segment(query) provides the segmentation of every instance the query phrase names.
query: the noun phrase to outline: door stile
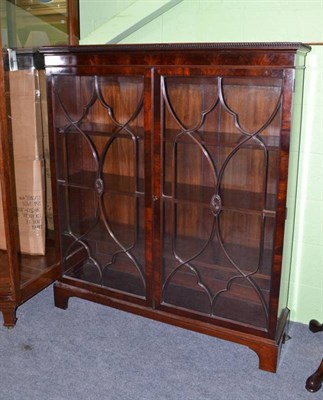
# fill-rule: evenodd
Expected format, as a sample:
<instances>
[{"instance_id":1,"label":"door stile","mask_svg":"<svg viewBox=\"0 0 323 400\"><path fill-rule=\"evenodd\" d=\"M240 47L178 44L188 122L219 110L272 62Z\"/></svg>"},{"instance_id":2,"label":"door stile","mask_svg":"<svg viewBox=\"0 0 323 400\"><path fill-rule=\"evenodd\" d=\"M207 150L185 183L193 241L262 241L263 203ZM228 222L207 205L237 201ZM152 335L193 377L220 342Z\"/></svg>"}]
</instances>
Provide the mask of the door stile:
<instances>
[{"instance_id":1,"label":"door stile","mask_svg":"<svg viewBox=\"0 0 323 400\"><path fill-rule=\"evenodd\" d=\"M153 257L154 253L153 248L153 171L152 159L153 139L154 126L153 128L153 97L151 89L153 85L153 72L150 68L145 70L144 77L144 142L145 140L144 149L144 163L145 185L145 228L146 232L145 257L146 299L148 305L152 307L154 303L153 288Z\"/></svg>"},{"instance_id":2,"label":"door stile","mask_svg":"<svg viewBox=\"0 0 323 400\"><path fill-rule=\"evenodd\" d=\"M1 181L1 187L3 200L3 212L6 217L4 220L7 251L10 286L10 301L20 302L20 294L19 263L17 251L18 245L17 217L16 210L15 181L13 171L13 166L12 147L10 138L11 132L11 124L8 115L10 112L10 102L6 92L9 86L4 69L3 56L3 51L1 46L0 51L1 64L0 67L0 91L2 95L0 103L0 167L3 171L0 175ZM0 41L1 44L1 36Z\"/></svg>"},{"instance_id":3,"label":"door stile","mask_svg":"<svg viewBox=\"0 0 323 400\"><path fill-rule=\"evenodd\" d=\"M283 251L286 213L287 191L287 186L290 144L291 120L291 114L295 69L285 69L284 74L282 92L283 92L282 103L282 116L281 127L279 167L279 175L277 195L276 220L276 225L274 243L274 250L272 272L272 279L270 293L269 315L271 316L269 321L268 332L269 337L274 338L277 328L280 289L282 268Z\"/></svg>"},{"instance_id":4,"label":"door stile","mask_svg":"<svg viewBox=\"0 0 323 400\"><path fill-rule=\"evenodd\" d=\"M159 308L161 301L162 284L161 280L162 266L162 214L163 211L162 206L162 147L161 139L162 135L162 120L160 115L162 111L160 107L161 99L160 83L161 81L160 76L156 73L155 69L152 69L152 120L153 132L152 139L153 169L153 191L152 195L153 209L153 260L152 262L154 274L154 308Z\"/></svg>"}]
</instances>

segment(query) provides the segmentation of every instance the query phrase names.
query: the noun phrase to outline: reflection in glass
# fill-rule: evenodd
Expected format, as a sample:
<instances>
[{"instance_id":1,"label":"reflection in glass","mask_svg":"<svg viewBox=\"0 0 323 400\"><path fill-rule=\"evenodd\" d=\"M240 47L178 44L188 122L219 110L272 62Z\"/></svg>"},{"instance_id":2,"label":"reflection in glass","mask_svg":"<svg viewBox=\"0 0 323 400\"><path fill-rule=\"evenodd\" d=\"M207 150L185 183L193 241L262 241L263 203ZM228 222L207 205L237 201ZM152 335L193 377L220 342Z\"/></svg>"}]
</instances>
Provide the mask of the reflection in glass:
<instances>
[{"instance_id":1,"label":"reflection in glass","mask_svg":"<svg viewBox=\"0 0 323 400\"><path fill-rule=\"evenodd\" d=\"M39 0L16 0L12 1L6 0L0 0L2 47L15 48L36 48L45 45L68 44L67 1L68 0L53 0L49 1Z\"/></svg>"},{"instance_id":2,"label":"reflection in glass","mask_svg":"<svg viewBox=\"0 0 323 400\"><path fill-rule=\"evenodd\" d=\"M163 122L163 274L162 302L213 317L223 318L266 329L268 322L269 293L271 281L271 265L276 212L277 174L280 145L281 92L282 84L281 79L241 78L216 77L161 77Z\"/></svg>"},{"instance_id":3,"label":"reflection in glass","mask_svg":"<svg viewBox=\"0 0 323 400\"><path fill-rule=\"evenodd\" d=\"M59 199L61 238L63 257L62 265L66 275L84 281L135 295L145 296L146 288L145 276L144 193L143 80L143 76L84 76L58 76L54 78L55 136L57 152L57 173L59 188ZM76 93L78 102L74 102Z\"/></svg>"}]
</instances>

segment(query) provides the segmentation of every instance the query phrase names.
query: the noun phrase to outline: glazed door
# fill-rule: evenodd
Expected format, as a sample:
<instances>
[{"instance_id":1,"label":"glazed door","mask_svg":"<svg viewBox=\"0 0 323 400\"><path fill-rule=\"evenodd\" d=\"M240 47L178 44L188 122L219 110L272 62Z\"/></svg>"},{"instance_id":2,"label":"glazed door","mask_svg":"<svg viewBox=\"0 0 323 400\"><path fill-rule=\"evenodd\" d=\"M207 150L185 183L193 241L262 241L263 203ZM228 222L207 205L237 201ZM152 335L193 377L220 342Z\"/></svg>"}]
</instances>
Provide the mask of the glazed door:
<instances>
[{"instance_id":1,"label":"glazed door","mask_svg":"<svg viewBox=\"0 0 323 400\"><path fill-rule=\"evenodd\" d=\"M160 262L156 276L156 303L159 308L200 319L239 325L264 330L268 330L274 247L278 183L282 105L282 72L239 70L234 77L226 70L179 69L159 70L156 77L160 100L159 117L156 135L156 171L160 162L162 173L155 172L157 177L154 188L156 203L155 209L161 226L161 243L156 246L155 253L160 252Z\"/></svg>"},{"instance_id":2,"label":"glazed door","mask_svg":"<svg viewBox=\"0 0 323 400\"><path fill-rule=\"evenodd\" d=\"M53 92L55 156L56 162L58 204L63 278L72 279L80 284L95 285L98 292L101 288L112 296L125 298L130 295L132 301L145 301L147 294L145 259L145 228L144 113L144 75L143 70L128 72L119 67L116 71L106 70L101 75L89 76L81 72L77 75L52 75Z\"/></svg>"}]
</instances>

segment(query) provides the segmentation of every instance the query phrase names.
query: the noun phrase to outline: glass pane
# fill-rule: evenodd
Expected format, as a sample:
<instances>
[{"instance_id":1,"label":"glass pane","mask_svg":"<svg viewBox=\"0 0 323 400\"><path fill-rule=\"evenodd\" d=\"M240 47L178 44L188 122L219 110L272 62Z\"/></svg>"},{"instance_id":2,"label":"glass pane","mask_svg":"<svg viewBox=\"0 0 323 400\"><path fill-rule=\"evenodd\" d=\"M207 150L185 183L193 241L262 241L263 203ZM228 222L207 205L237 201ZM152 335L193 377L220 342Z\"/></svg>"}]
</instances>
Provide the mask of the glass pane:
<instances>
[{"instance_id":1,"label":"glass pane","mask_svg":"<svg viewBox=\"0 0 323 400\"><path fill-rule=\"evenodd\" d=\"M163 155L163 245L164 249L162 302L208 315L237 321L257 327L266 328L267 324L275 218L280 142L281 100L281 79L211 77L162 77Z\"/></svg>"},{"instance_id":2,"label":"glass pane","mask_svg":"<svg viewBox=\"0 0 323 400\"><path fill-rule=\"evenodd\" d=\"M17 0L13 1L5 0L1 0L1 22L2 46L10 48L32 48L39 47L43 45L60 44L68 44L67 1L68 0Z\"/></svg>"},{"instance_id":3,"label":"glass pane","mask_svg":"<svg viewBox=\"0 0 323 400\"><path fill-rule=\"evenodd\" d=\"M143 76L137 76L56 76L54 86L55 134L59 191L59 206L61 217L62 244L64 257L63 266L66 275L109 288L141 296L145 295L144 261L145 257L144 212L144 147L143 124Z\"/></svg>"}]
</instances>

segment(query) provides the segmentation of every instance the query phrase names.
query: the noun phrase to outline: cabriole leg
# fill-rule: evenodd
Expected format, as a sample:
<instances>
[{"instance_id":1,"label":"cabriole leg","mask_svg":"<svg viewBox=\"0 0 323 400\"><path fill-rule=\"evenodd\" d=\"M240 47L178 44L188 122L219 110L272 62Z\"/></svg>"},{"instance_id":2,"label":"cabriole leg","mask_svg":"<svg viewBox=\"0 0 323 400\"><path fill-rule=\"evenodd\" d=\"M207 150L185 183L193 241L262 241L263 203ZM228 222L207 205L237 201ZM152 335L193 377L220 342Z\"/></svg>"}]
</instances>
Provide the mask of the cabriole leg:
<instances>
[{"instance_id":1,"label":"cabriole leg","mask_svg":"<svg viewBox=\"0 0 323 400\"><path fill-rule=\"evenodd\" d=\"M318 332L323 331L323 324L321 324L316 320L312 319L314 320L311 320L309 324L309 328L313 333L317 333Z\"/></svg>"},{"instance_id":2,"label":"cabriole leg","mask_svg":"<svg viewBox=\"0 0 323 400\"><path fill-rule=\"evenodd\" d=\"M306 384L306 389L310 392L316 392L321 388L323 380L323 358L321 362L321 363L317 370L307 379Z\"/></svg>"},{"instance_id":3,"label":"cabriole leg","mask_svg":"<svg viewBox=\"0 0 323 400\"><path fill-rule=\"evenodd\" d=\"M320 365L316 371L306 380L306 386L305 384L306 389L310 392L315 392L319 390L321 388L323 380L323 360L322 358ZM312 319L309 324L309 328L313 333L317 333L318 332L323 331L323 324L321 324L316 320Z\"/></svg>"}]
</instances>

